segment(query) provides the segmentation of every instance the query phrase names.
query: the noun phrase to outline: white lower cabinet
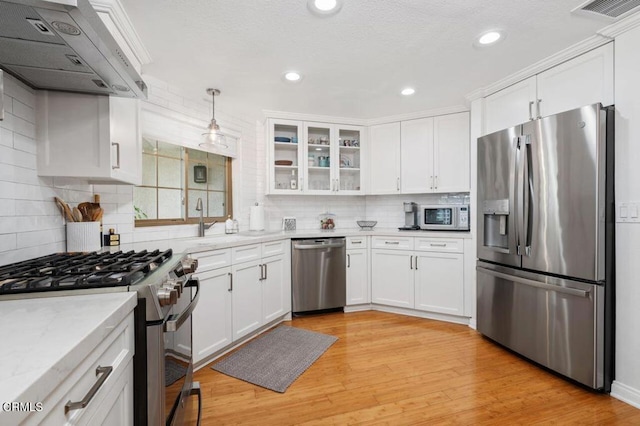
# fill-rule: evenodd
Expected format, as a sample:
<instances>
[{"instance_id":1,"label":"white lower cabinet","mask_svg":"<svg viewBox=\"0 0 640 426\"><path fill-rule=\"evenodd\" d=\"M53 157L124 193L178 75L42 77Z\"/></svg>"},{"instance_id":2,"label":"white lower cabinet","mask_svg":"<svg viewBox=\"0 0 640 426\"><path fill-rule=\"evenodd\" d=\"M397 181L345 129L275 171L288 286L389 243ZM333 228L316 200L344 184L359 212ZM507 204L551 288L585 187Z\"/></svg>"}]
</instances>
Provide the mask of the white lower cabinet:
<instances>
[{"instance_id":1,"label":"white lower cabinet","mask_svg":"<svg viewBox=\"0 0 640 426\"><path fill-rule=\"evenodd\" d=\"M264 325L284 316L291 311L291 292L290 251L288 239L258 244L254 244L200 253L192 253L192 257L197 258L200 265L195 276L200 280L200 300L193 313L193 355L195 366L200 365L213 355L238 340L252 333Z\"/></svg>"},{"instance_id":2,"label":"white lower cabinet","mask_svg":"<svg viewBox=\"0 0 640 426\"><path fill-rule=\"evenodd\" d=\"M395 238L373 237L371 256L371 269L372 303L457 316L464 316L464 265L463 240L454 238ZM380 249L374 247L386 247Z\"/></svg>"},{"instance_id":3,"label":"white lower cabinet","mask_svg":"<svg viewBox=\"0 0 640 426\"><path fill-rule=\"evenodd\" d=\"M246 335L259 328L262 324L262 299L261 266L261 260L256 261L247 262L232 266L232 275L233 279L232 294L232 309L233 339L234 341Z\"/></svg>"},{"instance_id":4,"label":"white lower cabinet","mask_svg":"<svg viewBox=\"0 0 640 426\"><path fill-rule=\"evenodd\" d=\"M409 308L414 308L414 272L411 263L413 259L412 252L405 251L383 250L374 249L372 252L372 266L371 270L372 280L372 303Z\"/></svg>"},{"instance_id":5,"label":"white lower cabinet","mask_svg":"<svg viewBox=\"0 0 640 426\"><path fill-rule=\"evenodd\" d=\"M346 238L346 254L347 258L346 279L346 302L347 306L371 303L371 296L369 274L369 257L368 242L369 238L365 236L359 237L355 237L351 236Z\"/></svg>"},{"instance_id":6,"label":"white lower cabinet","mask_svg":"<svg viewBox=\"0 0 640 426\"><path fill-rule=\"evenodd\" d=\"M221 349L232 343L232 311L231 294L232 276L230 267L219 268L194 275L200 280L200 295L199 302L193 313L193 361L197 363Z\"/></svg>"},{"instance_id":7,"label":"white lower cabinet","mask_svg":"<svg viewBox=\"0 0 640 426\"><path fill-rule=\"evenodd\" d=\"M457 253L416 253L415 268L415 309L454 315L463 315L464 302L463 287L463 254Z\"/></svg>"},{"instance_id":8,"label":"white lower cabinet","mask_svg":"<svg viewBox=\"0 0 640 426\"><path fill-rule=\"evenodd\" d=\"M133 425L133 365L134 343L134 322L133 313L130 313L98 346L69 376L66 380L49 395L42 397L43 411L33 415L25 424L60 425ZM81 401L93 393L93 396L85 407L73 407L72 403ZM67 411L66 406L71 407Z\"/></svg>"}]
</instances>

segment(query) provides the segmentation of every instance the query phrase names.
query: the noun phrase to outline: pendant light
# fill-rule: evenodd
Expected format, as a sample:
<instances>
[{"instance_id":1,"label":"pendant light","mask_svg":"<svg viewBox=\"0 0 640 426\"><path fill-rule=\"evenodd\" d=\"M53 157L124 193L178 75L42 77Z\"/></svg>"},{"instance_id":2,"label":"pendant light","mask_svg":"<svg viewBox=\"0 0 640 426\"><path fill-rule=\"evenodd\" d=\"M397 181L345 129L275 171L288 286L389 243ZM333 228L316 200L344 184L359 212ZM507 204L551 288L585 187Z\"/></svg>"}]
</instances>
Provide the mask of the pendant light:
<instances>
[{"instance_id":1,"label":"pendant light","mask_svg":"<svg viewBox=\"0 0 640 426\"><path fill-rule=\"evenodd\" d=\"M228 148L226 141L226 136L221 131L215 119L215 96L221 95L218 89L207 88L206 93L212 96L212 118L210 123L206 132L202 134L202 141L199 146L206 149L213 149Z\"/></svg>"}]
</instances>

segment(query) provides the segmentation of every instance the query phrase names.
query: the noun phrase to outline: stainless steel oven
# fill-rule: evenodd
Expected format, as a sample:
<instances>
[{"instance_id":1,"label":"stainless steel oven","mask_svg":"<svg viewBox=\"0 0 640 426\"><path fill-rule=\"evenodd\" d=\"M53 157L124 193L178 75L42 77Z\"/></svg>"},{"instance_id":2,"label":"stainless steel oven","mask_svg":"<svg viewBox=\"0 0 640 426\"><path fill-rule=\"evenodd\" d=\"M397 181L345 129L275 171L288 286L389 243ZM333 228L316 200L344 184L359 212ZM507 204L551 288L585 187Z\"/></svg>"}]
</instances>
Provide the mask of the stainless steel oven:
<instances>
[{"instance_id":1,"label":"stainless steel oven","mask_svg":"<svg viewBox=\"0 0 640 426\"><path fill-rule=\"evenodd\" d=\"M192 381L192 344L191 315L198 301L199 293L199 281L191 276L197 268L197 261L183 255L174 255L172 250L157 251L85 253L58 253L0 267L0 299L15 299L126 291L136 291L139 301L134 311L135 341L134 368L134 424L155 426L166 425L182 425L199 423L200 403L199 384ZM189 407L197 397L198 410Z\"/></svg>"},{"instance_id":2,"label":"stainless steel oven","mask_svg":"<svg viewBox=\"0 0 640 426\"><path fill-rule=\"evenodd\" d=\"M420 205L420 218L421 216L420 227L423 230L436 230L459 231L468 231L470 228L470 213L468 204L461 204L443 205Z\"/></svg>"}]
</instances>

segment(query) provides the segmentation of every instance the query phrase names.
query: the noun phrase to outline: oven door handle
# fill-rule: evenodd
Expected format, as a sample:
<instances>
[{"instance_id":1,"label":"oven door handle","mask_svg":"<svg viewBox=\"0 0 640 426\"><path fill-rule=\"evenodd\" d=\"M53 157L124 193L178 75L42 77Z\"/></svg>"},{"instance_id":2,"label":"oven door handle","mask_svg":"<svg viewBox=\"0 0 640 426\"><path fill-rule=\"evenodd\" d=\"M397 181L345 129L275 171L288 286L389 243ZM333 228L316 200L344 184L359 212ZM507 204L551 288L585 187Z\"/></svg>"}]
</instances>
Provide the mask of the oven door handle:
<instances>
[{"instance_id":1,"label":"oven door handle","mask_svg":"<svg viewBox=\"0 0 640 426\"><path fill-rule=\"evenodd\" d=\"M191 278L184 287L195 287L197 292L187 307L179 314L173 314L168 317L164 324L164 332L173 332L177 331L184 322L189 318L196 306L198 302L199 296L199 287L200 287L198 278Z\"/></svg>"}]
</instances>

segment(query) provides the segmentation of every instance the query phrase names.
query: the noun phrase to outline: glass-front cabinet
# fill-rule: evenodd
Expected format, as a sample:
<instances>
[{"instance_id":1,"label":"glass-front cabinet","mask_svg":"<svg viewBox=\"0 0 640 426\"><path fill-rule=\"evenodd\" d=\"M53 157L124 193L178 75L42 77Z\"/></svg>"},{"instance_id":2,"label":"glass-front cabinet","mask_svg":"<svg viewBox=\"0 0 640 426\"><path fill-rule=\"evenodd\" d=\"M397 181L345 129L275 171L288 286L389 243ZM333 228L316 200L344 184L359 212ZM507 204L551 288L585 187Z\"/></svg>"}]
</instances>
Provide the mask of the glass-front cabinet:
<instances>
[{"instance_id":1,"label":"glass-front cabinet","mask_svg":"<svg viewBox=\"0 0 640 426\"><path fill-rule=\"evenodd\" d=\"M361 167L363 127L315 122L304 122L270 119L268 123L269 129L269 143L271 156L269 166L269 194L293 193L323 195L355 195L364 194L363 184L364 179Z\"/></svg>"},{"instance_id":2,"label":"glass-front cabinet","mask_svg":"<svg viewBox=\"0 0 640 426\"><path fill-rule=\"evenodd\" d=\"M272 120L269 120L268 142L269 152L269 183L268 192L272 194L288 194L301 192L301 178L303 174L303 150L301 146L303 126L301 122L288 120Z\"/></svg>"}]
</instances>

